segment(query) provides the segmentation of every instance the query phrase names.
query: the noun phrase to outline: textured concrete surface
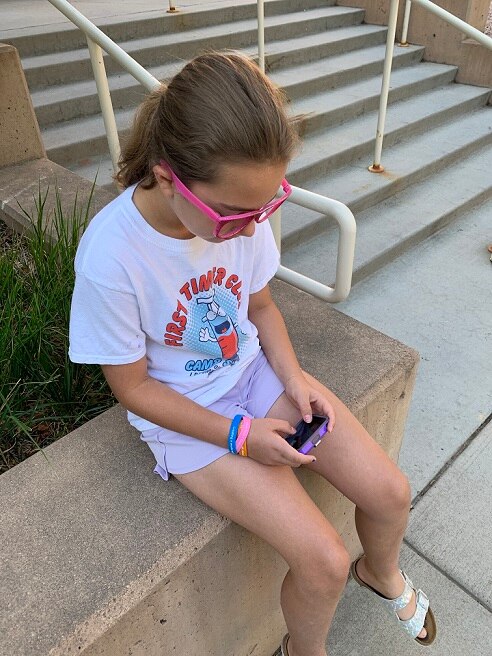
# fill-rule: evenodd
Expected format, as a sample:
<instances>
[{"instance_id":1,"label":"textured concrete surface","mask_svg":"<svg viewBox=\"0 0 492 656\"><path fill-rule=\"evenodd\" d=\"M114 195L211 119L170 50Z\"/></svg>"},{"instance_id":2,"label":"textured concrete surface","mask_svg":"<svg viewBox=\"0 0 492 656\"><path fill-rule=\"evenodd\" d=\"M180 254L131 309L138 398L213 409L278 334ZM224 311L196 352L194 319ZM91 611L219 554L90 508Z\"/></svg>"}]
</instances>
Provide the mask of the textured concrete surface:
<instances>
[{"instance_id":1,"label":"textured concrete surface","mask_svg":"<svg viewBox=\"0 0 492 656\"><path fill-rule=\"evenodd\" d=\"M492 411L492 312L490 303L492 278L492 268L486 248L491 239L492 202L490 201L464 215L446 229L404 254L400 258L355 286L347 300L336 307L342 311L418 349L421 360L400 457L400 465L410 478L414 494L420 492Z\"/></svg>"},{"instance_id":2,"label":"textured concrete surface","mask_svg":"<svg viewBox=\"0 0 492 656\"><path fill-rule=\"evenodd\" d=\"M50 26L54 24L68 24L68 19L53 6L46 2L33 2L29 0L0 0L0 10L2 17L1 27L2 31L13 30L17 31L24 28L35 28L43 25ZM114 0L71 0L70 4L92 21L99 24L107 19L133 16L134 20L139 15L146 14L152 12L159 16L169 9L169 0L119 0L115 4ZM228 0L183 0L172 4L183 10L194 7L201 6L205 8L226 4Z\"/></svg>"},{"instance_id":3,"label":"textured concrete surface","mask_svg":"<svg viewBox=\"0 0 492 656\"><path fill-rule=\"evenodd\" d=\"M45 152L28 88L23 74L18 52L11 46L0 44L0 133L3 137L0 152L0 167L19 162L37 158L45 156Z\"/></svg>"},{"instance_id":4,"label":"textured concrete surface","mask_svg":"<svg viewBox=\"0 0 492 656\"><path fill-rule=\"evenodd\" d=\"M0 653L15 656L46 654L57 641L88 620L89 631L99 631L142 599L153 583L165 578L216 535L227 522L195 499L174 480L164 487L162 480L152 473L154 460L149 448L138 439L138 434L128 426L124 412L118 406L86 424L70 437L64 438L2 475L2 551L0 555L2 575L2 622Z\"/></svg>"},{"instance_id":5,"label":"textured concrete surface","mask_svg":"<svg viewBox=\"0 0 492 656\"><path fill-rule=\"evenodd\" d=\"M492 195L492 149L490 145L492 134L492 112L487 112L488 123L486 146L466 157L462 157L459 166L450 165L400 192L395 189L393 195L374 206L355 213L357 224L357 235L353 274L354 284L386 265L416 244L443 228L458 216ZM287 266L330 285L335 281L338 241L338 230L332 228L292 248L282 256L282 263ZM367 171L366 176L370 186L372 176L377 177ZM394 174L388 171L388 178Z\"/></svg>"},{"instance_id":6,"label":"textured concrete surface","mask_svg":"<svg viewBox=\"0 0 492 656\"><path fill-rule=\"evenodd\" d=\"M492 611L492 515L491 493L492 487L492 421L470 443L463 452L450 466L436 483L418 502L412 514L406 541L428 560L479 600L488 610Z\"/></svg>"},{"instance_id":7,"label":"textured concrete surface","mask_svg":"<svg viewBox=\"0 0 492 656\"><path fill-rule=\"evenodd\" d=\"M115 194L103 189L98 189L97 193L93 193L93 185L85 180L45 158L41 158L12 166L0 167L0 217L12 228L20 231L29 226L29 221L24 211L30 216L37 216L36 204L40 194L42 199L47 193L45 207L46 216L50 216L56 205L56 190L63 199L62 206L69 217L75 205L81 213L89 205L89 218L113 199Z\"/></svg>"},{"instance_id":8,"label":"textured concrete surface","mask_svg":"<svg viewBox=\"0 0 492 656\"><path fill-rule=\"evenodd\" d=\"M351 579L336 612L328 645L330 656L411 656L428 651L433 656L489 656L492 642L492 616L483 606L410 548L403 547L401 565L417 588L422 588L430 598L438 626L438 635L433 645L425 650L407 636L398 626L394 617L389 615L369 591L359 587Z\"/></svg>"}]
</instances>

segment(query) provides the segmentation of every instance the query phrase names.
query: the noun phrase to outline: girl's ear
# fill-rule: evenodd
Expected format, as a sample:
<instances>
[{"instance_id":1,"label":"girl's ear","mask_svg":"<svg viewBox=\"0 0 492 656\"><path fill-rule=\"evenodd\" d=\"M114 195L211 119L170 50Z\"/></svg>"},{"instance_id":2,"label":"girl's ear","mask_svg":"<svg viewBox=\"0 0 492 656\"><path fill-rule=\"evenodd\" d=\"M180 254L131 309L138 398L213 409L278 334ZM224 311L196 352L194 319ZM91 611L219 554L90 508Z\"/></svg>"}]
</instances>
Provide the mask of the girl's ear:
<instances>
[{"instance_id":1,"label":"girl's ear","mask_svg":"<svg viewBox=\"0 0 492 656\"><path fill-rule=\"evenodd\" d=\"M171 175L167 169L160 164L156 164L152 169L157 183L162 193L166 196L170 198L174 195L174 189L172 180Z\"/></svg>"}]
</instances>

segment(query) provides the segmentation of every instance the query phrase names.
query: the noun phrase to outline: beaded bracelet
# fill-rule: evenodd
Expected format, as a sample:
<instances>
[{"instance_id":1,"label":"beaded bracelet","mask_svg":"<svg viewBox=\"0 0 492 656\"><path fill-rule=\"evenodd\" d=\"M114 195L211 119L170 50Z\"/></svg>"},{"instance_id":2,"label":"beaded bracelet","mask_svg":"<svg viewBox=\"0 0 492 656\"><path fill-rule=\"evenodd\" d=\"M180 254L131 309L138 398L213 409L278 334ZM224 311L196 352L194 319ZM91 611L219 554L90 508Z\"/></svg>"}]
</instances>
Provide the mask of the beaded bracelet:
<instances>
[{"instance_id":1,"label":"beaded bracelet","mask_svg":"<svg viewBox=\"0 0 492 656\"><path fill-rule=\"evenodd\" d=\"M251 420L248 416L243 416L242 419L236 442L236 452L243 456L241 452L243 445L245 445L251 426Z\"/></svg>"},{"instance_id":2,"label":"beaded bracelet","mask_svg":"<svg viewBox=\"0 0 492 656\"><path fill-rule=\"evenodd\" d=\"M244 416L237 414L239 415L235 415L231 423L228 436L228 443L229 451L234 454L237 454L236 446L236 442L238 431L239 425Z\"/></svg>"}]
</instances>

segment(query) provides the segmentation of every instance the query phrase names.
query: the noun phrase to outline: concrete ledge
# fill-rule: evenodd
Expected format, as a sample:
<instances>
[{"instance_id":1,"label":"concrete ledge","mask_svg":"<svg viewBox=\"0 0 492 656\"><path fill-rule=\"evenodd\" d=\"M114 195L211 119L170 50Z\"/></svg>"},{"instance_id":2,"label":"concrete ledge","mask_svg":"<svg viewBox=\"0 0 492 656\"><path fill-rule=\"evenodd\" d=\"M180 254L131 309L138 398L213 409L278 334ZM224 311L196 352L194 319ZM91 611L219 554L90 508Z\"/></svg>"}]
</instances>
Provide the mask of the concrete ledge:
<instances>
[{"instance_id":1,"label":"concrete ledge","mask_svg":"<svg viewBox=\"0 0 492 656\"><path fill-rule=\"evenodd\" d=\"M36 217L36 201L41 191L42 197L48 191L45 209L45 216L50 216L55 206L57 189L63 201L63 206L69 212L77 199L78 209L85 209L92 195L89 214L91 218L115 197L116 193L98 187L93 190L93 185L88 181L45 158L41 158L31 161L0 168L0 218L15 231L21 232L29 227L29 221L24 213L23 208L31 217Z\"/></svg>"},{"instance_id":2,"label":"concrete ledge","mask_svg":"<svg viewBox=\"0 0 492 656\"><path fill-rule=\"evenodd\" d=\"M122 408L117 406L0 477L0 509L4 536L1 557L2 599L0 653L18 656L83 654L89 656L210 654L216 656L269 655L276 650L284 627L279 605L279 589L287 564L261 540L207 508L173 480L166 484L152 472L153 456L126 422ZM279 281L272 282L273 293L284 314L303 367L325 382L342 398L393 458L397 458L418 361L416 352ZM353 506L326 482L310 472L301 471L298 476L340 533L354 556L360 549L354 529Z\"/></svg>"}]
</instances>

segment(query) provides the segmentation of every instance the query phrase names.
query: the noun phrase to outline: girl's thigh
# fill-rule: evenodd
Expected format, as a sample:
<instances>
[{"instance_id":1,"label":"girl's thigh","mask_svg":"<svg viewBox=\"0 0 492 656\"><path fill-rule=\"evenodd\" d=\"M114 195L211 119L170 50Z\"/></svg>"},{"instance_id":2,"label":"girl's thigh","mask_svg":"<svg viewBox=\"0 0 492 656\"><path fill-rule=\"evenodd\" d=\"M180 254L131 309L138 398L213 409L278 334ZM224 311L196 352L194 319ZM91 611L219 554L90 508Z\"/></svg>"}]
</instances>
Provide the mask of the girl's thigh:
<instances>
[{"instance_id":1,"label":"girl's thigh","mask_svg":"<svg viewBox=\"0 0 492 656\"><path fill-rule=\"evenodd\" d=\"M334 408L336 420L334 430L325 436L314 452L317 459L315 463L303 466L320 474L355 504L370 515L378 516L382 513L386 515L391 506L398 510L408 504L410 492L407 479L394 463L336 395L304 371L311 384L322 392ZM300 413L283 392L274 404L266 416L285 419L294 424L300 420Z\"/></svg>"},{"instance_id":2,"label":"girl's thigh","mask_svg":"<svg viewBox=\"0 0 492 656\"><path fill-rule=\"evenodd\" d=\"M282 555L291 568L305 569L307 551L314 566L324 567L325 571L331 569L335 572L344 569L345 551L339 535L307 494L290 467L282 466L267 466L248 458L227 454L201 469L187 474L173 475L188 489L209 506L257 535L266 541Z\"/></svg>"}]
</instances>

